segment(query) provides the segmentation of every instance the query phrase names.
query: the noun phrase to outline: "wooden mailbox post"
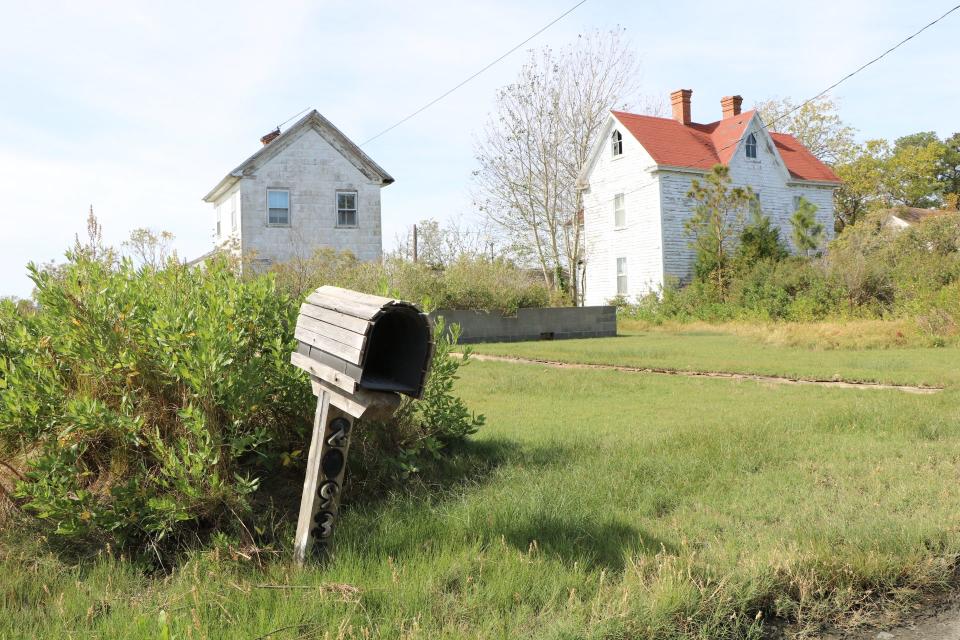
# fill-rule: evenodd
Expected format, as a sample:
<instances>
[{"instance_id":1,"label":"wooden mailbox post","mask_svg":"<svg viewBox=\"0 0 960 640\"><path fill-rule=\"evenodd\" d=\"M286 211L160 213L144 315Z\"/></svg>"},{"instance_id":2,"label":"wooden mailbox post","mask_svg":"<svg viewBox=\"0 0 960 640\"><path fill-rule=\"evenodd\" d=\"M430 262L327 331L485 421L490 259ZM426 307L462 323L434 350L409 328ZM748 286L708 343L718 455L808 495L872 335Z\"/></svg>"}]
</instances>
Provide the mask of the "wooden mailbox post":
<instances>
[{"instance_id":1,"label":"wooden mailbox post","mask_svg":"<svg viewBox=\"0 0 960 640\"><path fill-rule=\"evenodd\" d=\"M314 393L318 398L296 533L294 555L296 563L303 563L314 544L329 545L337 518L351 432L356 419L386 417L393 413L400 401L399 393L418 399L422 394L433 353L432 324L428 316L411 303L324 285L309 296L301 307L295 334L299 344L291 359L291 363L310 374Z\"/></svg>"}]
</instances>

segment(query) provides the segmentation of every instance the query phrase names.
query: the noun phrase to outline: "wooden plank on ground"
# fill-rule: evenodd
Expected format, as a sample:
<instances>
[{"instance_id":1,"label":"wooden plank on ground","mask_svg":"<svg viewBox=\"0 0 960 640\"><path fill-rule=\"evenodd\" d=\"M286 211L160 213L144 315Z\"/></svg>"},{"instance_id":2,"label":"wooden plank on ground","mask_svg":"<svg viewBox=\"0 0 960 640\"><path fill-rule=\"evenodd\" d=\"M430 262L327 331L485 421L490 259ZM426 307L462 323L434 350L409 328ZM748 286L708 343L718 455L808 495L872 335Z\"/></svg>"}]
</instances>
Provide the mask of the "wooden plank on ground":
<instances>
[{"instance_id":1,"label":"wooden plank on ground","mask_svg":"<svg viewBox=\"0 0 960 640\"><path fill-rule=\"evenodd\" d=\"M320 335L298 326L295 331L295 336L298 340L319 348L358 366L361 362L361 350L345 345L334 340Z\"/></svg>"},{"instance_id":2,"label":"wooden plank on ground","mask_svg":"<svg viewBox=\"0 0 960 640\"><path fill-rule=\"evenodd\" d=\"M366 342L366 338L365 334L358 333L312 318L305 316L300 316L297 322L297 326L308 330L323 336L328 337L347 346L353 347L362 351Z\"/></svg>"},{"instance_id":3,"label":"wooden plank on ground","mask_svg":"<svg viewBox=\"0 0 960 640\"><path fill-rule=\"evenodd\" d=\"M357 382L352 378L343 373L339 372L328 366L300 353L294 352L291 355L291 363L307 372L313 376L321 379L349 393L355 393L357 386Z\"/></svg>"},{"instance_id":4,"label":"wooden plank on ground","mask_svg":"<svg viewBox=\"0 0 960 640\"><path fill-rule=\"evenodd\" d=\"M370 322L366 319L342 313L307 303L303 303L300 309L300 315L310 317L354 332L366 334L369 330Z\"/></svg>"}]
</instances>

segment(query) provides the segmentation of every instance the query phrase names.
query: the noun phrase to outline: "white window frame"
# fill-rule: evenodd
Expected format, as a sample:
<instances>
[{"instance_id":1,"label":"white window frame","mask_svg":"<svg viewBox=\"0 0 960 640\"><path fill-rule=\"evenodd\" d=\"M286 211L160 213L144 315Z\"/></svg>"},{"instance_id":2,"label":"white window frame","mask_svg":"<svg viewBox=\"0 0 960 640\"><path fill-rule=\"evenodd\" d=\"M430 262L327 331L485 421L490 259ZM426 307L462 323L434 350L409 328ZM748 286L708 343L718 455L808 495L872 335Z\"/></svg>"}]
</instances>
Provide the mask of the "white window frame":
<instances>
[{"instance_id":1,"label":"white window frame","mask_svg":"<svg viewBox=\"0 0 960 640\"><path fill-rule=\"evenodd\" d=\"M622 229L626 227L627 214L624 193L619 193L614 195L614 229Z\"/></svg>"},{"instance_id":2,"label":"white window frame","mask_svg":"<svg viewBox=\"0 0 960 640\"><path fill-rule=\"evenodd\" d=\"M355 228L359 227L359 198L357 190L338 190L335 195L336 223L336 228ZM341 195L353 195L353 208L345 207L341 207L340 202ZM353 224L341 224L341 213L353 213Z\"/></svg>"},{"instance_id":3,"label":"white window frame","mask_svg":"<svg viewBox=\"0 0 960 640\"><path fill-rule=\"evenodd\" d=\"M611 135L611 146L612 156L616 158L623 156L623 137L619 130L614 129Z\"/></svg>"},{"instance_id":4,"label":"white window frame","mask_svg":"<svg viewBox=\"0 0 960 640\"><path fill-rule=\"evenodd\" d=\"M793 209L790 213L796 212L799 208L803 196L799 195L794 195L792 201L793 205Z\"/></svg>"},{"instance_id":5,"label":"white window frame","mask_svg":"<svg viewBox=\"0 0 960 640\"><path fill-rule=\"evenodd\" d=\"M746 157L750 159L757 159L758 147L756 136L754 133L750 133L747 137L745 141L745 149ZM752 149L752 155L750 154Z\"/></svg>"},{"instance_id":6,"label":"white window frame","mask_svg":"<svg viewBox=\"0 0 960 640\"><path fill-rule=\"evenodd\" d=\"M290 190L285 188L266 188L266 220L267 226L276 227L289 227L291 224L291 203ZM287 213L286 218L286 222L271 222L270 194L273 192L279 192L286 193L287 197L287 205L286 209Z\"/></svg>"},{"instance_id":7,"label":"white window frame","mask_svg":"<svg viewBox=\"0 0 960 640\"><path fill-rule=\"evenodd\" d=\"M626 257L618 257L616 260L616 291L618 296L626 296L628 291L628 265Z\"/></svg>"},{"instance_id":8,"label":"white window frame","mask_svg":"<svg viewBox=\"0 0 960 640\"><path fill-rule=\"evenodd\" d=\"M216 233L217 237L221 237L221 219L222 215L221 214L222 205L215 206L216 214Z\"/></svg>"},{"instance_id":9,"label":"white window frame","mask_svg":"<svg viewBox=\"0 0 960 640\"><path fill-rule=\"evenodd\" d=\"M237 228L238 221L237 220L237 202L238 194L234 193L230 199L231 221L231 227L234 232ZM289 205L289 197L288 199L288 207ZM289 216L289 210L288 212L288 218Z\"/></svg>"}]
</instances>

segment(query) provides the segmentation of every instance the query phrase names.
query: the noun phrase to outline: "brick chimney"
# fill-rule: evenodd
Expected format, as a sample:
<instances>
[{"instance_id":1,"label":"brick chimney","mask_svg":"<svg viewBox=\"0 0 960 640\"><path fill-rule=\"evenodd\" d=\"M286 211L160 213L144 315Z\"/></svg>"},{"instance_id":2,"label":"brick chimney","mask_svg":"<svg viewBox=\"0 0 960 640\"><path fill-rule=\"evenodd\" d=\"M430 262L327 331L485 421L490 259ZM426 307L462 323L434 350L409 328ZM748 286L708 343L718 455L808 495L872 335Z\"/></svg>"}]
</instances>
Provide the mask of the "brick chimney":
<instances>
[{"instance_id":1,"label":"brick chimney","mask_svg":"<svg viewBox=\"0 0 960 640\"><path fill-rule=\"evenodd\" d=\"M739 115L741 112L742 97L738 95L726 96L721 98L722 116L725 119Z\"/></svg>"},{"instance_id":2,"label":"brick chimney","mask_svg":"<svg viewBox=\"0 0 960 640\"><path fill-rule=\"evenodd\" d=\"M260 138L261 143L265 146L280 136L280 132L279 127L274 130L268 133Z\"/></svg>"},{"instance_id":3,"label":"brick chimney","mask_svg":"<svg viewBox=\"0 0 960 640\"><path fill-rule=\"evenodd\" d=\"M691 100L692 90L686 89L680 89L671 93L671 101L674 119L685 125L691 124Z\"/></svg>"}]
</instances>

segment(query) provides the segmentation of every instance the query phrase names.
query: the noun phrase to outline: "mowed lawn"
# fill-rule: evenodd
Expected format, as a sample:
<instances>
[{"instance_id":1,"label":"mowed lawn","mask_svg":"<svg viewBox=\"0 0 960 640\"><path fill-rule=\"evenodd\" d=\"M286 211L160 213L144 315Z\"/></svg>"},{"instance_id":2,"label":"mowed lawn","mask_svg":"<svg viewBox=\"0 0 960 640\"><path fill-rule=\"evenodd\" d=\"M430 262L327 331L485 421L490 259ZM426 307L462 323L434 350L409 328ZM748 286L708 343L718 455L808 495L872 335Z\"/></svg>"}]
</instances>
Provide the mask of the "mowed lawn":
<instances>
[{"instance_id":1,"label":"mowed lawn","mask_svg":"<svg viewBox=\"0 0 960 640\"><path fill-rule=\"evenodd\" d=\"M906 385L943 386L960 383L960 347L931 348L901 347L882 349L834 349L824 350L766 344L756 339L716 330L680 330L676 331L636 331L610 338L486 344L474 345L477 353L580 363L613 365L686 371L724 372L769 375L814 380L837 380L877 382Z\"/></svg>"},{"instance_id":2,"label":"mowed lawn","mask_svg":"<svg viewBox=\"0 0 960 640\"><path fill-rule=\"evenodd\" d=\"M926 395L574 369L496 362L472 362L456 387L472 407L487 414L488 424L454 459L446 488L398 492L377 503L347 510L337 534L337 552L330 563L297 571L284 555L261 566L223 551L198 553L168 577L149 578L120 560L89 560L72 569L49 556L10 553L0 561L0 638L712 638L758 637L773 618L790 622L792 633L828 622L850 624L903 609L922 595L946 588L960 545L960 391Z\"/></svg>"}]
</instances>

